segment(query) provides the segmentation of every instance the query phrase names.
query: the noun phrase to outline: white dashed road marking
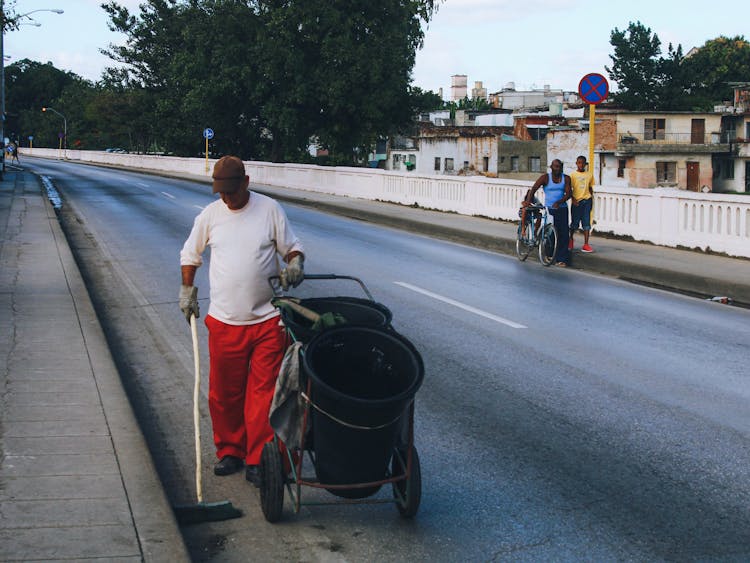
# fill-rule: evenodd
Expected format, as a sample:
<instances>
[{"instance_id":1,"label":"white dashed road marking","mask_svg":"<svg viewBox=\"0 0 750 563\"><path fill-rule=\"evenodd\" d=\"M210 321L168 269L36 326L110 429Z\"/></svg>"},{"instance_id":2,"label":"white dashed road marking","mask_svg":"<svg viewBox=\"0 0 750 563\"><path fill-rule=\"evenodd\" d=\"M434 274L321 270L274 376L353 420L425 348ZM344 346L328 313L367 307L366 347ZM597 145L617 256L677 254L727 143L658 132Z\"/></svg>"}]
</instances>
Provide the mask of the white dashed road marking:
<instances>
[{"instance_id":1,"label":"white dashed road marking","mask_svg":"<svg viewBox=\"0 0 750 563\"><path fill-rule=\"evenodd\" d=\"M454 306L466 311L508 326L514 328L527 328L526 326L465 304L444 296L434 293L430 291L404 282L395 282L395 284L405 288L440 301Z\"/></svg>"}]
</instances>

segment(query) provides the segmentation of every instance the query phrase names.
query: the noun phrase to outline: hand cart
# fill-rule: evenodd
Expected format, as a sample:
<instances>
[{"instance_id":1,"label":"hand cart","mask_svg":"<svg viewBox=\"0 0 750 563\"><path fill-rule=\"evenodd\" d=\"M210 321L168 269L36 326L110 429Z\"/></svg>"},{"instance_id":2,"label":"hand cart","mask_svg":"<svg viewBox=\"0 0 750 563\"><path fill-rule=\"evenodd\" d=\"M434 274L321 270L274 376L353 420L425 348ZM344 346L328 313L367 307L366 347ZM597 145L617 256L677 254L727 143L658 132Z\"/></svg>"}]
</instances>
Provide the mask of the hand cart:
<instances>
[{"instance_id":1,"label":"hand cart","mask_svg":"<svg viewBox=\"0 0 750 563\"><path fill-rule=\"evenodd\" d=\"M352 280L360 285L368 299L346 297L298 299L283 296L274 300L291 339L299 343L299 443L286 445L277 433L263 448L260 466L260 500L263 513L268 522L276 522L282 517L285 488L293 504L295 513L299 513L301 506L316 505L394 503L402 517L411 518L417 513L421 498L421 474L418 454L414 442L414 395L422 383L424 372L421 356L410 342L392 328L390 311L375 300L362 281L351 276L329 275L305 275L305 280ZM339 499L303 502L302 487L324 489ZM392 485L392 498L372 497L386 484ZM278 276L268 279L276 292ZM305 456L312 467L305 472ZM320 323L321 317L327 316L330 323Z\"/></svg>"}]
</instances>

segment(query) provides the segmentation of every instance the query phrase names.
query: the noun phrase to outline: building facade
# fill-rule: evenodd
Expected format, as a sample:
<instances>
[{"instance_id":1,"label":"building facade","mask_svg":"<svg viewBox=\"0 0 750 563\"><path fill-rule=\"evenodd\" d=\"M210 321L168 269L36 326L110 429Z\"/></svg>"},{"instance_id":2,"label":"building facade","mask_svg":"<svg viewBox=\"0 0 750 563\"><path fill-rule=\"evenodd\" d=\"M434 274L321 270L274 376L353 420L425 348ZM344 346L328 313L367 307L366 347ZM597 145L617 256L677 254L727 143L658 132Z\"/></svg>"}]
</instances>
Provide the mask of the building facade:
<instances>
[{"instance_id":1,"label":"building facade","mask_svg":"<svg viewBox=\"0 0 750 563\"><path fill-rule=\"evenodd\" d=\"M617 136L613 147L600 148L601 172L601 183L614 186L646 188L661 187L672 187L693 191L713 192L714 176L714 162L731 157L730 146L722 132L722 117L720 113L618 111L602 109L597 111L597 128L600 121L613 120Z\"/></svg>"}]
</instances>

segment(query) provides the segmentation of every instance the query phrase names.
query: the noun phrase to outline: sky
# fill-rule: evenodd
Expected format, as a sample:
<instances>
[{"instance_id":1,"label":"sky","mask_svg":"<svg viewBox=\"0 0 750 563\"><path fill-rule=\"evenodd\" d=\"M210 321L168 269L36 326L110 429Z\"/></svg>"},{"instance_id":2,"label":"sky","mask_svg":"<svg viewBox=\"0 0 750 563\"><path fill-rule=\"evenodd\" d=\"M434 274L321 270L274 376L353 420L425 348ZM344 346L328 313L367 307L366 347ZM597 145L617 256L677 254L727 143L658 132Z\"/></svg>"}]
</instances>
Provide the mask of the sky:
<instances>
[{"instance_id":1,"label":"sky","mask_svg":"<svg viewBox=\"0 0 750 563\"><path fill-rule=\"evenodd\" d=\"M629 0L622 2L578 0L445 0L425 30L424 48L417 53L412 82L423 89L437 91L442 87L445 100L450 97L451 75L467 74L469 89L479 80L490 93L500 90L512 81L518 90L544 87L576 91L581 78L592 71L607 76L605 65L610 65L610 34L614 27L624 31L630 22L639 21L659 36L665 53L669 43L682 44L684 52L720 35L750 37L747 21L747 0L725 0L717 4L704 0ZM16 31L7 32L4 39L6 65L25 58L44 63L51 62L56 67L95 81L112 61L98 51L111 43L122 44L126 38L109 30L107 14L99 7L103 0L16 0L15 11L20 14L42 9L64 9L63 15L40 11L29 16L42 26L23 25ZM143 0L120 0L120 4L135 10Z\"/></svg>"}]
</instances>

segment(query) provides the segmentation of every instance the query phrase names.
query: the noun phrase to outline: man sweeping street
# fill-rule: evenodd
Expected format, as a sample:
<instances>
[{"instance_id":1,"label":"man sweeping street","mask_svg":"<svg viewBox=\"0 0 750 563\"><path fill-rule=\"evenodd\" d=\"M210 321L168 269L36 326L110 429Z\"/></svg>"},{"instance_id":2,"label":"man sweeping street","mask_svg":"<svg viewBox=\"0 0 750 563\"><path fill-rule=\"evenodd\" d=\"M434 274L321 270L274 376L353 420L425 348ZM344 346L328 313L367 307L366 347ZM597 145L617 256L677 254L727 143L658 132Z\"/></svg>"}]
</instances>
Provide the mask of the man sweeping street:
<instances>
[{"instance_id":1,"label":"man sweeping street","mask_svg":"<svg viewBox=\"0 0 750 563\"><path fill-rule=\"evenodd\" d=\"M281 206L271 198L248 190L249 180L242 161L236 156L224 156L216 162L213 172L213 190L221 198L207 206L196 218L191 232L180 253L182 284L179 295L180 308L188 321L192 315L199 316L197 289L193 284L197 268L202 264L202 254L208 246L211 250L209 273L210 303L205 322L208 329L209 361L209 406L218 461L214 467L214 473L223 477L245 468L247 480L258 485L258 467L263 446L274 437L268 421L268 414L287 340L276 309L270 302L273 293L268 281L269 276L280 275L283 289L297 286L303 279L304 250L293 231ZM286 262L286 268L280 269L279 256Z\"/></svg>"}]
</instances>

